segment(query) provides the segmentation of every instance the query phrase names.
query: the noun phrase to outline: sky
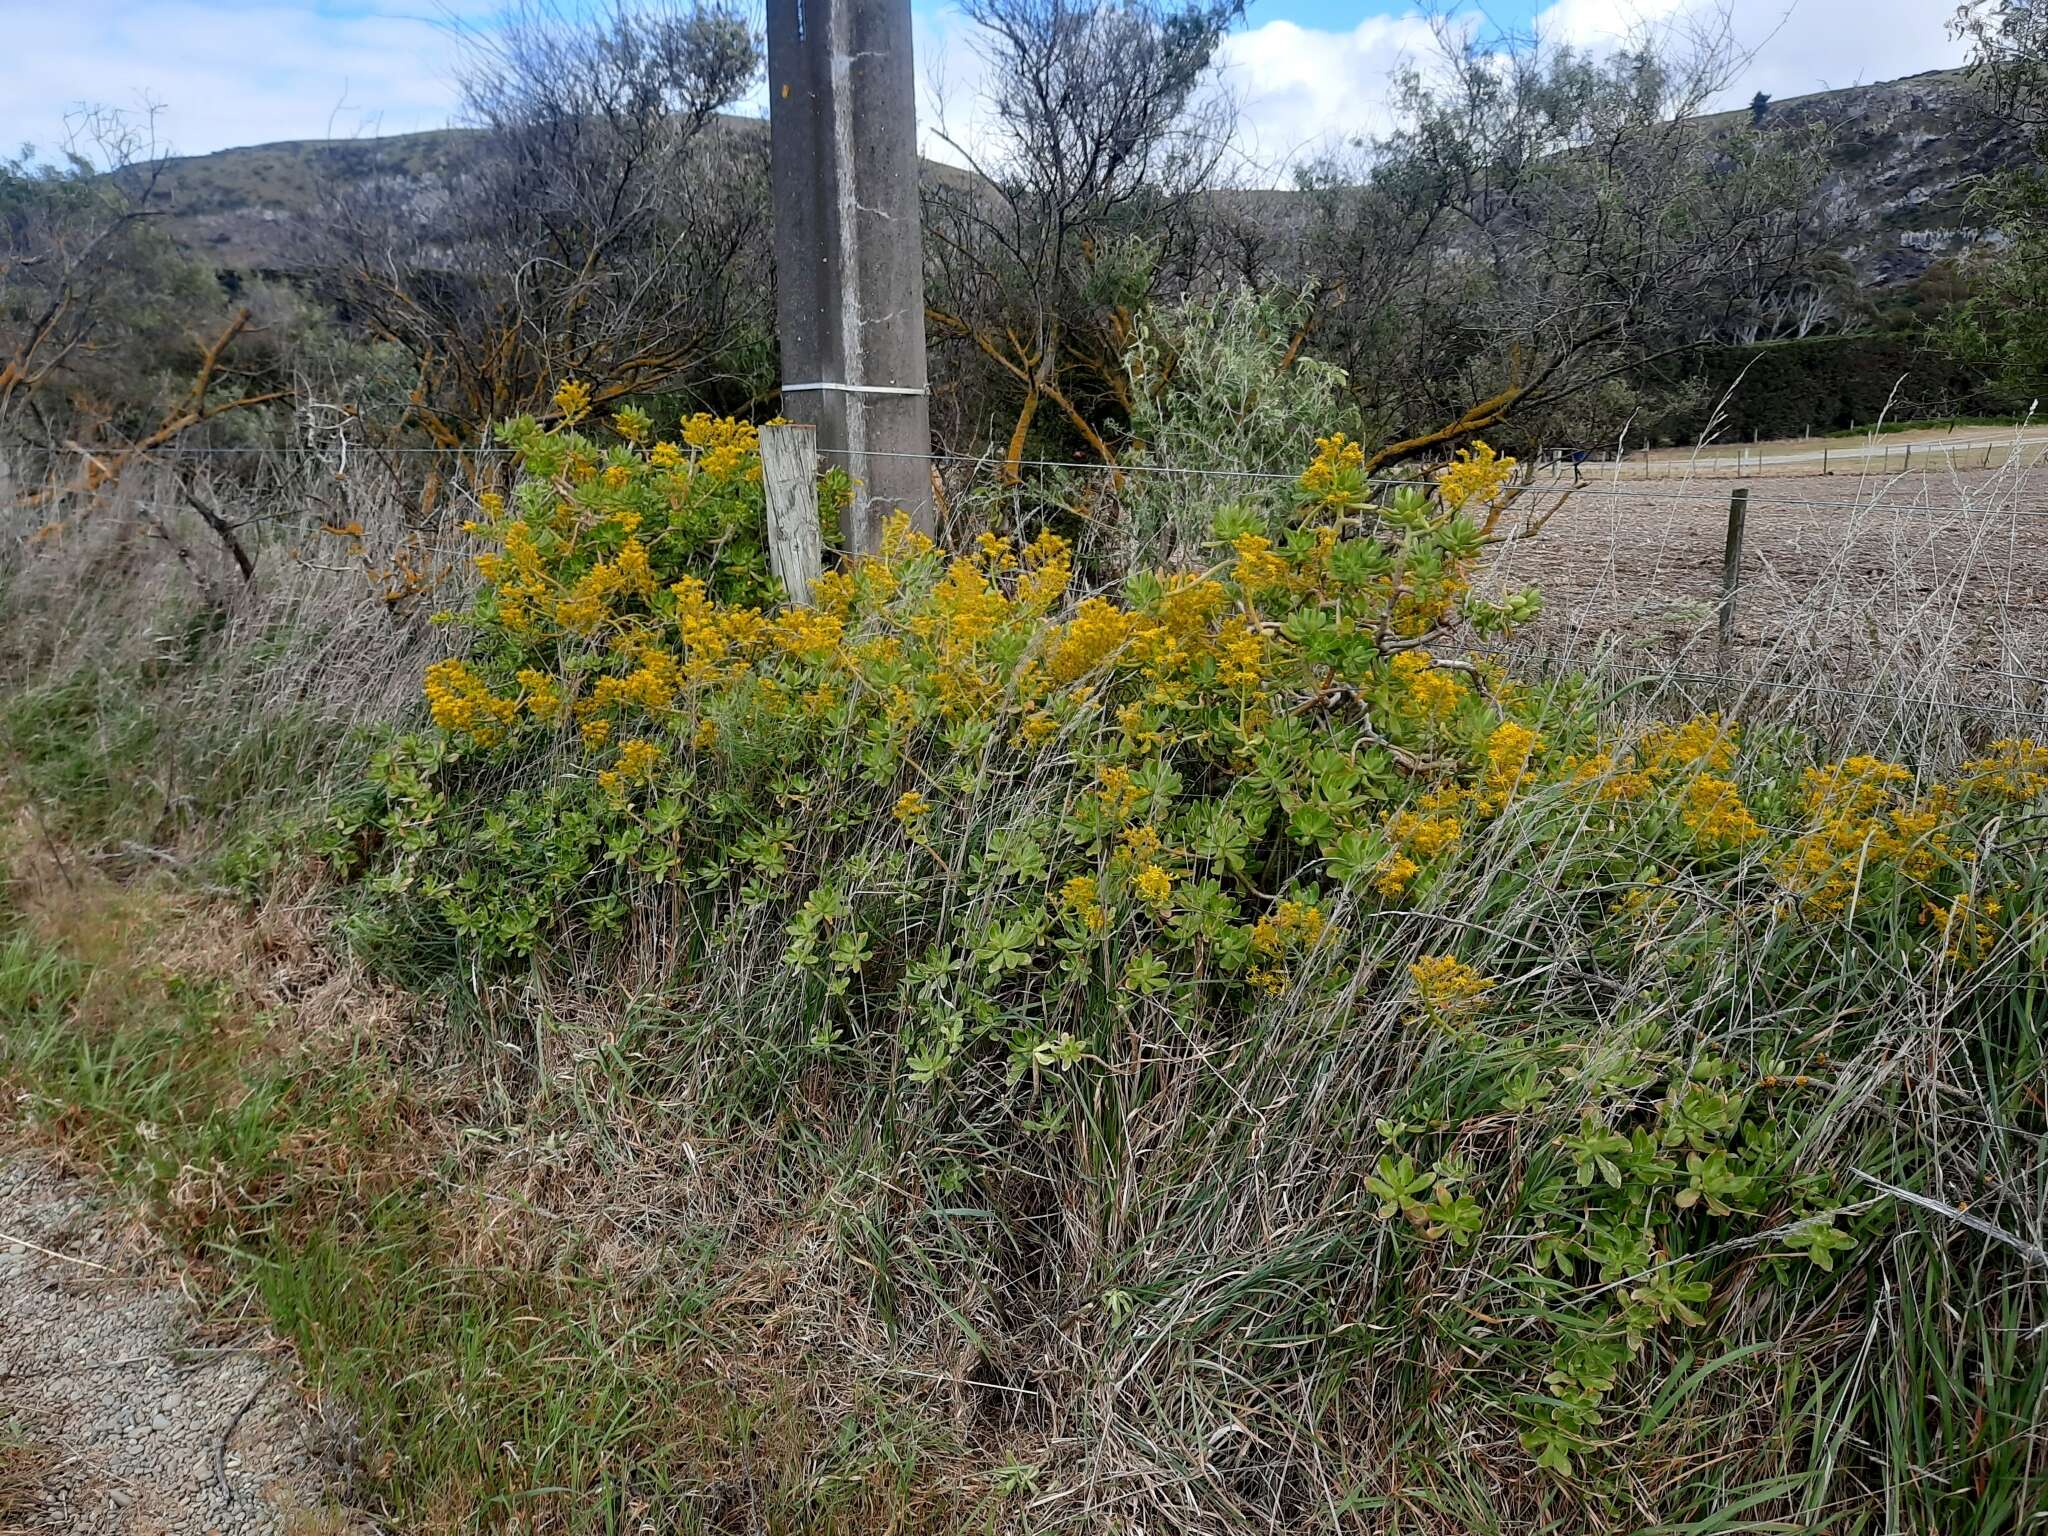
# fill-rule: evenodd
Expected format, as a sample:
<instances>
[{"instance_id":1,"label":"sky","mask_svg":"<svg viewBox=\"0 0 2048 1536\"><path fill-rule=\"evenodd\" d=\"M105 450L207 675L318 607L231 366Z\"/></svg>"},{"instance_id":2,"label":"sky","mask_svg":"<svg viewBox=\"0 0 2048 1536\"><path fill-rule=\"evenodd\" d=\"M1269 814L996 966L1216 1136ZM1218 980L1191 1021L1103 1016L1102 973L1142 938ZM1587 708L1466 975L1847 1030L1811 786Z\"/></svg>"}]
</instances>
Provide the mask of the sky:
<instances>
[{"instance_id":1,"label":"sky","mask_svg":"<svg viewBox=\"0 0 2048 1536\"><path fill-rule=\"evenodd\" d=\"M51 151L63 142L67 114L86 101L130 108L151 102L159 138L178 154L287 139L403 132L445 126L453 110L451 25L488 25L493 0L98 0L68 7L45 0L0 0L0 155L26 142ZM1728 7L1736 37L1751 57L1722 104L1737 105L1761 89L1779 98L1960 63L1963 51L1944 32L1950 0L1462 0L1463 8L1498 23L1597 48L1613 46L1640 25L1669 25L1703 3ZM1428 29L1416 0L1251 0L1247 17L1222 49L1222 76L1241 108L1241 149L1255 165L1280 166L1344 138L1382 128L1389 74L1428 47ZM958 104L972 98L978 66L966 25L947 0L916 0L922 138L929 151L947 155L935 136L943 100L954 136L972 140L973 122Z\"/></svg>"}]
</instances>

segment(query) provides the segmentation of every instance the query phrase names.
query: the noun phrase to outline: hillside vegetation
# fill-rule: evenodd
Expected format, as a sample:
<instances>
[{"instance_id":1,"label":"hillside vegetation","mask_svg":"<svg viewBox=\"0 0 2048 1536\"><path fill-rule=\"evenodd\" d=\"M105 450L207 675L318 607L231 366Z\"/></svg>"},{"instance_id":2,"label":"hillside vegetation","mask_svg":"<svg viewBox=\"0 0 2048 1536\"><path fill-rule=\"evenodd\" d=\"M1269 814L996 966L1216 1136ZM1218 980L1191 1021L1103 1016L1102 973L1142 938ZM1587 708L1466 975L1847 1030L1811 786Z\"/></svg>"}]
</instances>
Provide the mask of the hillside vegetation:
<instances>
[{"instance_id":1,"label":"hillside vegetation","mask_svg":"<svg viewBox=\"0 0 2048 1536\"><path fill-rule=\"evenodd\" d=\"M771 562L761 442L777 403L770 185L760 135L720 117L758 78L761 42L744 13L678 1L587 15L518 7L461 61L469 133L162 164L95 118L117 174L23 155L0 166L0 1141L99 1180L164 1239L207 1317L287 1356L367 1519L417 1532L1556 1533L1811 1531L2003 1536L2048 1509L2048 874L2048 576L2028 552L2041 497L2031 452L1760 484L1731 592L1716 587L1729 487L1535 462L1529 448L1724 432L1735 351L1787 431L1865 411L1891 369L1952 368L1914 407L2025 397L2040 365L2038 178L1998 177L2000 243L1894 334L1872 335L1867 275L1951 237L1955 181L2027 124L2048 74L1997 75L2027 6L1975 5L1997 131L1940 145L1941 79L1702 120L1732 68L1726 48L1663 38L1601 56L1459 30L1394 88L1389 135L1306 170L1299 193L1225 194L1228 101L1205 88L1235 5L965 0L1002 105L983 167L926 188L934 504L870 518L841 468L777 506L818 528L824 567L794 604ZM158 220L179 188L222 255L258 249L313 184L312 265L222 281ZM1840 146L1855 140L1877 191L1844 201Z\"/></svg>"},{"instance_id":2,"label":"hillside vegetation","mask_svg":"<svg viewBox=\"0 0 2048 1536\"><path fill-rule=\"evenodd\" d=\"M1323 441L1285 508L1220 514L1200 560L1091 591L1051 527L940 550L899 522L880 556L829 572L811 609L776 609L749 537L762 513L752 429L700 416L672 437L633 413L600 427L568 390L561 425L509 427L521 474L475 521L480 581L445 660L334 651L336 612L300 607L253 653L276 681L251 696L208 653L47 674L8 705L10 776L23 795L0 1058L33 1133L132 1183L229 1292L257 1296L368 1438L363 1494L421 1525L488 1529L510 1510L547 1528L894 1529L1683 1529L1841 1523L1941 1532L2010 1530L2041 1491L2040 1210L2042 878L2028 828L2048 797L2048 747L2010 737L1914 762L1831 747L1794 727L1647 715L1588 677L1518 678L1471 647L1541 617L1534 595L1477 596L1474 560L1529 493L1489 449L1388 492L1365 481L1356 444ZM168 824L227 834L225 873L272 913L319 911L386 992L278 983L217 954L166 983L62 885L64 853L164 832L129 789L165 775ZM360 667L425 695L340 748L291 695L361 716ZM214 695L211 747L165 712Z\"/></svg>"}]
</instances>

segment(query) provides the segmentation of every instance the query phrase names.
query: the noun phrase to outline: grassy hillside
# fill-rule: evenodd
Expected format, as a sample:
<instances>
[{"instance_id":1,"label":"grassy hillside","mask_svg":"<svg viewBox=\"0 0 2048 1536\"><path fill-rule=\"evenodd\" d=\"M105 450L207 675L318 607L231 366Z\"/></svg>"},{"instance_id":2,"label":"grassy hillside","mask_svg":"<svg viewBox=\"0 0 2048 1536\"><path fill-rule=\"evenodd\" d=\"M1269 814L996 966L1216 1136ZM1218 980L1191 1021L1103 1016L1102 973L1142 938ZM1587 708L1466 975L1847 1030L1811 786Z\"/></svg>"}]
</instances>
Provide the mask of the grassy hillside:
<instances>
[{"instance_id":1,"label":"grassy hillside","mask_svg":"<svg viewBox=\"0 0 2048 1536\"><path fill-rule=\"evenodd\" d=\"M165 165L157 191L171 210L164 226L182 250L223 270L244 271L286 269L301 263L305 216L316 207L326 188L382 180L401 187L421 183L442 167L469 132L451 129L357 140L293 141L234 148L206 155L174 158Z\"/></svg>"}]
</instances>

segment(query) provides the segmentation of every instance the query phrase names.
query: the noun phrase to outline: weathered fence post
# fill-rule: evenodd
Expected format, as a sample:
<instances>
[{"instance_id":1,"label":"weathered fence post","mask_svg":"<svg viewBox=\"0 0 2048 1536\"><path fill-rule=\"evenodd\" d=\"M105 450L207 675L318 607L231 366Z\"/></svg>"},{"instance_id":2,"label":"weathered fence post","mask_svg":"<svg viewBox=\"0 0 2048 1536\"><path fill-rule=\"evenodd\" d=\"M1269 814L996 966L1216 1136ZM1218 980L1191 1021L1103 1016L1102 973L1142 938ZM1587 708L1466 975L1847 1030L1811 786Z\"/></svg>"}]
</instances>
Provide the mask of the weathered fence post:
<instances>
[{"instance_id":1,"label":"weathered fence post","mask_svg":"<svg viewBox=\"0 0 2048 1536\"><path fill-rule=\"evenodd\" d=\"M771 570L784 587L791 605L808 606L814 581L822 573L822 545L817 502L817 428L807 423L785 423L762 426L759 437L767 515Z\"/></svg>"},{"instance_id":2,"label":"weathered fence post","mask_svg":"<svg viewBox=\"0 0 2048 1536\"><path fill-rule=\"evenodd\" d=\"M816 424L822 451L855 482L843 521L846 543L858 553L875 550L886 515L900 507L928 532L934 521L927 394L925 321L910 0L767 0L766 23L775 267L784 415Z\"/></svg>"},{"instance_id":3,"label":"weathered fence post","mask_svg":"<svg viewBox=\"0 0 2048 1536\"><path fill-rule=\"evenodd\" d=\"M1743 543L1749 492L1748 486L1737 486L1732 492L1729 506L1722 576L1722 593L1719 612L1718 657L1720 674L1726 679L1731 670Z\"/></svg>"}]
</instances>

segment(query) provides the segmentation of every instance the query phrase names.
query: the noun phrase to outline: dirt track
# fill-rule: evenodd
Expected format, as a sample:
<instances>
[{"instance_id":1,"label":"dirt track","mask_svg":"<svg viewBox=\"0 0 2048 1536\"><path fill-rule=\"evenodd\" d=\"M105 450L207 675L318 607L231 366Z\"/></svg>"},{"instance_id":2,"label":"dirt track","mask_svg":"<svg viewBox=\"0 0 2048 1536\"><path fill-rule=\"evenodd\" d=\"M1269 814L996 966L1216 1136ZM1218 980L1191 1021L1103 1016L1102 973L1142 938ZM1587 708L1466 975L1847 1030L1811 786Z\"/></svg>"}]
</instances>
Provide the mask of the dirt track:
<instances>
[{"instance_id":1,"label":"dirt track","mask_svg":"<svg viewBox=\"0 0 2048 1536\"><path fill-rule=\"evenodd\" d=\"M1680 449L1659 449L1649 454L1647 467L1640 453L1621 467L1623 473L1672 474L1752 472L1821 473L1824 467L1849 474L1981 472L2001 464L2036 468L2048 457L2048 432L2037 425L2028 429L1938 426L1889 433L1779 440L1752 444L1730 443Z\"/></svg>"}]
</instances>

